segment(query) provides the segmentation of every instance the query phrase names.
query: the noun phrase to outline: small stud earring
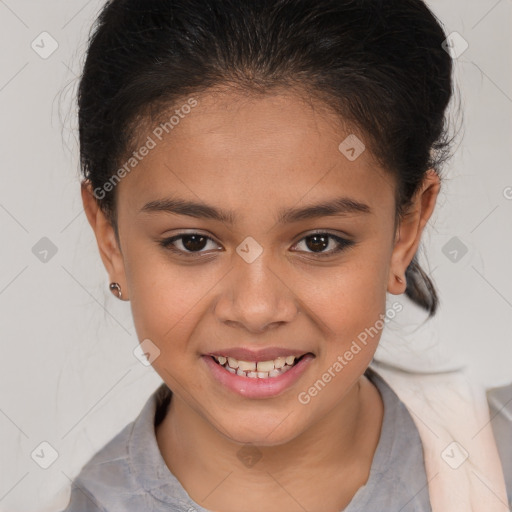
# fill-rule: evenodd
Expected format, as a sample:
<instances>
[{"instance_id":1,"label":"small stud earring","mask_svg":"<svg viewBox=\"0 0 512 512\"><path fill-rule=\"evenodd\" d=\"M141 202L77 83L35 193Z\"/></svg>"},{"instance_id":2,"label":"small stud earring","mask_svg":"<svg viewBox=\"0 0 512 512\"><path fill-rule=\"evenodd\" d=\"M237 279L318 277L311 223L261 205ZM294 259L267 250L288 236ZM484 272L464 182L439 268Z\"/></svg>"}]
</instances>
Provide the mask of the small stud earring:
<instances>
[{"instance_id":1,"label":"small stud earring","mask_svg":"<svg viewBox=\"0 0 512 512\"><path fill-rule=\"evenodd\" d=\"M121 299L122 297L121 287L118 283L114 282L112 282L109 287L111 292L118 298Z\"/></svg>"}]
</instances>

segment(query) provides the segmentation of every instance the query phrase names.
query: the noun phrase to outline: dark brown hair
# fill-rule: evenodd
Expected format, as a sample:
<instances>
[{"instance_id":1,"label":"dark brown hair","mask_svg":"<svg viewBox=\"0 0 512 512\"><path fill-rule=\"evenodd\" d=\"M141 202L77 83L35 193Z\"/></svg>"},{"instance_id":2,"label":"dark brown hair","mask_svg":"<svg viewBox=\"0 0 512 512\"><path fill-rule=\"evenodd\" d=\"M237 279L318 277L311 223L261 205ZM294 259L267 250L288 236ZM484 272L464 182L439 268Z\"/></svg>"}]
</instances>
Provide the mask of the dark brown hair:
<instances>
[{"instance_id":1,"label":"dark brown hair","mask_svg":"<svg viewBox=\"0 0 512 512\"><path fill-rule=\"evenodd\" d=\"M277 87L301 89L322 100L346 123L357 128L374 157L396 182L396 220L402 217L430 167L438 173L449 156L450 140L447 135L445 111L452 95L452 59L442 46L446 36L439 22L422 0L112 0L106 3L93 29L78 92L80 153L82 173L94 189L101 188L113 175L122 161L134 148L134 142L145 120L168 111L186 97L217 87L227 86L263 94ZM416 255L407 270L407 295L432 315L437 311L438 299L433 283L421 268ZM114 189L96 198L116 228Z\"/></svg>"}]
</instances>

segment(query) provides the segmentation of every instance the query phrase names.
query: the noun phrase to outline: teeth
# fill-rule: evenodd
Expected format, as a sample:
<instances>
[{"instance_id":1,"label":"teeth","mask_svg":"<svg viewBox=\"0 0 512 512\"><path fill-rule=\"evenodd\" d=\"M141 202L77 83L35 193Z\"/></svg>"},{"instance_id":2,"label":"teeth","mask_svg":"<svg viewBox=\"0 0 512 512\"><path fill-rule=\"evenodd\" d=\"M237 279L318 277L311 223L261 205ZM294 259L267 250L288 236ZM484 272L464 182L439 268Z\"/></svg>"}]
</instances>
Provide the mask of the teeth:
<instances>
[{"instance_id":1,"label":"teeth","mask_svg":"<svg viewBox=\"0 0 512 512\"><path fill-rule=\"evenodd\" d=\"M276 369L279 369L283 367L286 363L286 358L284 357L279 357L274 360L274 365Z\"/></svg>"},{"instance_id":2,"label":"teeth","mask_svg":"<svg viewBox=\"0 0 512 512\"><path fill-rule=\"evenodd\" d=\"M244 371L254 372L256 369L256 364L255 362L239 361L238 362L238 368L239 368Z\"/></svg>"},{"instance_id":3,"label":"teeth","mask_svg":"<svg viewBox=\"0 0 512 512\"><path fill-rule=\"evenodd\" d=\"M222 356L214 356L214 357L218 363L231 373L241 376L251 378L260 378L265 379L271 377L276 377L291 369L297 358L294 354L286 357L279 357L273 360L255 362L235 360L235 358Z\"/></svg>"},{"instance_id":4,"label":"teeth","mask_svg":"<svg viewBox=\"0 0 512 512\"><path fill-rule=\"evenodd\" d=\"M257 368L258 372L268 372L273 369L274 369L274 361L263 361L257 363Z\"/></svg>"}]
</instances>

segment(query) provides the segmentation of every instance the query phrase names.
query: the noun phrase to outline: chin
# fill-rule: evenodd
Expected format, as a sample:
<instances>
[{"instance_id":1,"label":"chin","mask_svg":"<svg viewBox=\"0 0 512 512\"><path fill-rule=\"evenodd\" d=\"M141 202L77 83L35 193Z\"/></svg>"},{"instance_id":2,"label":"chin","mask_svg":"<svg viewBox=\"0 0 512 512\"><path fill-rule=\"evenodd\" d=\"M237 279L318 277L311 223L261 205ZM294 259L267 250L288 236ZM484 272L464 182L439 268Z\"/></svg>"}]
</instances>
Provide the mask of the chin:
<instances>
[{"instance_id":1,"label":"chin","mask_svg":"<svg viewBox=\"0 0 512 512\"><path fill-rule=\"evenodd\" d=\"M242 444L249 444L257 446L266 447L276 446L285 444L291 441L301 433L296 421L292 422L286 422L287 414L271 417L268 415L259 421L255 421L252 417L243 422L238 419L237 423L231 422L227 424L221 423L222 433L230 441Z\"/></svg>"}]
</instances>

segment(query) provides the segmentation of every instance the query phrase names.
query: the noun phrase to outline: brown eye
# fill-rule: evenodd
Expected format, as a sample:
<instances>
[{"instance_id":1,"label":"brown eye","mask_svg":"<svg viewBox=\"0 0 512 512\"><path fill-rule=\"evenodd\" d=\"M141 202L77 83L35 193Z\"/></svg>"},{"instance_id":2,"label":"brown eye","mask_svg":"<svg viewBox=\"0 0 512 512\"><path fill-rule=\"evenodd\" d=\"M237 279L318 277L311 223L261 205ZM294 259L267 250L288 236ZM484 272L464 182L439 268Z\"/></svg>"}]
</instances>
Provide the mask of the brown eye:
<instances>
[{"instance_id":1,"label":"brown eye","mask_svg":"<svg viewBox=\"0 0 512 512\"><path fill-rule=\"evenodd\" d=\"M355 244L355 242L329 233L313 233L303 238L297 245L303 243L307 250L298 252L312 253L320 256L328 256L339 252ZM326 251L330 247L332 248Z\"/></svg>"},{"instance_id":2,"label":"brown eye","mask_svg":"<svg viewBox=\"0 0 512 512\"><path fill-rule=\"evenodd\" d=\"M306 237L307 243L306 241L306 246L310 249L315 252L320 252L324 250L328 247L329 243L329 236L321 235L314 235Z\"/></svg>"},{"instance_id":3,"label":"brown eye","mask_svg":"<svg viewBox=\"0 0 512 512\"><path fill-rule=\"evenodd\" d=\"M176 253L186 256L192 256L203 253L203 251L210 241L218 248L211 238L198 233L187 233L174 236L161 241L160 245Z\"/></svg>"},{"instance_id":4,"label":"brown eye","mask_svg":"<svg viewBox=\"0 0 512 512\"><path fill-rule=\"evenodd\" d=\"M182 237L182 244L187 251L193 252L202 250L206 244L207 238L201 235L188 235Z\"/></svg>"}]
</instances>

